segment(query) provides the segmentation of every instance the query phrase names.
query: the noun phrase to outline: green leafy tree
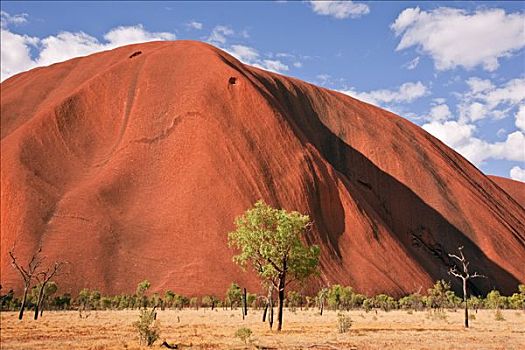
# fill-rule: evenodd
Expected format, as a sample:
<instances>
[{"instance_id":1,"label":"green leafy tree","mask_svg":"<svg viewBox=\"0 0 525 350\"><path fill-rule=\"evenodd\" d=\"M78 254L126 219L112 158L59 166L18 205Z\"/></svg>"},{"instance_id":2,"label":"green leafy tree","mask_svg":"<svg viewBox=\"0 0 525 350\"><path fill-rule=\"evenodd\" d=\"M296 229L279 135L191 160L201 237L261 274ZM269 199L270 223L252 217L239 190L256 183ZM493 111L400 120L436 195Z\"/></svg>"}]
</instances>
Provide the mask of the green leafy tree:
<instances>
[{"instance_id":1,"label":"green leafy tree","mask_svg":"<svg viewBox=\"0 0 525 350\"><path fill-rule=\"evenodd\" d=\"M398 302L400 308L417 311L423 309L424 305L424 300L422 296L421 296L418 291L417 293L410 294L401 298Z\"/></svg>"},{"instance_id":2,"label":"green leafy tree","mask_svg":"<svg viewBox=\"0 0 525 350\"><path fill-rule=\"evenodd\" d=\"M204 296L202 299L202 303L201 301L203 307L210 307L212 311L217 306L219 301L215 296L211 295L208 296Z\"/></svg>"},{"instance_id":3,"label":"green leafy tree","mask_svg":"<svg viewBox=\"0 0 525 350\"><path fill-rule=\"evenodd\" d=\"M173 302L173 306L178 309L181 310L185 307L189 305L190 299L185 296L177 294L175 294Z\"/></svg>"},{"instance_id":4,"label":"green leafy tree","mask_svg":"<svg viewBox=\"0 0 525 350\"><path fill-rule=\"evenodd\" d=\"M497 290L493 290L487 294L485 302L486 306L489 308L498 310L505 307L506 302L506 298L500 294L501 293Z\"/></svg>"},{"instance_id":5,"label":"green leafy tree","mask_svg":"<svg viewBox=\"0 0 525 350\"><path fill-rule=\"evenodd\" d=\"M516 309L521 309L525 310L525 285L522 284L518 286L519 293L515 293L511 296L507 298L509 303L511 308Z\"/></svg>"},{"instance_id":6,"label":"green leafy tree","mask_svg":"<svg viewBox=\"0 0 525 350\"><path fill-rule=\"evenodd\" d=\"M394 298L385 294L380 294L378 295L377 295L373 298L375 306L381 308L382 310L387 312L393 309L397 308L397 303L394 299Z\"/></svg>"},{"instance_id":7,"label":"green leafy tree","mask_svg":"<svg viewBox=\"0 0 525 350\"><path fill-rule=\"evenodd\" d=\"M104 310L110 309L112 306L112 298L106 296L102 296L100 300L100 308Z\"/></svg>"},{"instance_id":8,"label":"green leafy tree","mask_svg":"<svg viewBox=\"0 0 525 350\"><path fill-rule=\"evenodd\" d=\"M294 211L288 212L282 209L275 209L260 200L243 215L236 219L236 230L229 233L229 245L239 249L240 253L234 257L234 261L244 267L249 261L262 279L274 285L277 290L279 302L278 313L278 331L282 330L282 320L286 286L295 280L303 280L317 272L320 250L318 246L305 246L300 239L311 228L311 223L309 217Z\"/></svg>"},{"instance_id":9,"label":"green leafy tree","mask_svg":"<svg viewBox=\"0 0 525 350\"><path fill-rule=\"evenodd\" d=\"M169 308L173 307L175 296L176 295L173 291L169 290L167 290L164 295L165 305L165 306Z\"/></svg>"},{"instance_id":10,"label":"green leafy tree","mask_svg":"<svg viewBox=\"0 0 525 350\"><path fill-rule=\"evenodd\" d=\"M469 300L468 298L468 303L475 311L477 314L478 309L482 307L483 305L483 299L480 298L476 296L470 296Z\"/></svg>"},{"instance_id":11,"label":"green leafy tree","mask_svg":"<svg viewBox=\"0 0 525 350\"><path fill-rule=\"evenodd\" d=\"M229 304L231 309L240 305L242 298L242 290L239 285L235 284L237 283L232 283L226 293L226 302Z\"/></svg>"},{"instance_id":12,"label":"green leafy tree","mask_svg":"<svg viewBox=\"0 0 525 350\"><path fill-rule=\"evenodd\" d=\"M438 280L432 288L428 289L428 295L426 299L428 305L427 306L438 310L442 310L446 305L448 299L447 292L450 291L450 283L443 280Z\"/></svg>"},{"instance_id":13,"label":"green leafy tree","mask_svg":"<svg viewBox=\"0 0 525 350\"><path fill-rule=\"evenodd\" d=\"M300 307L302 303L302 295L299 293L295 291L289 291L287 295L287 306L291 308L292 311L295 311L297 307Z\"/></svg>"},{"instance_id":14,"label":"green leafy tree","mask_svg":"<svg viewBox=\"0 0 525 350\"><path fill-rule=\"evenodd\" d=\"M137 285L136 293L140 303L140 307L145 307L147 306L148 302L147 298L145 294L150 287L151 285L149 281L148 280L144 280Z\"/></svg>"},{"instance_id":15,"label":"green leafy tree","mask_svg":"<svg viewBox=\"0 0 525 350\"><path fill-rule=\"evenodd\" d=\"M319 308L320 314L322 316L324 310L324 306L327 298L328 297L329 289L327 288L322 288L318 293L316 299L317 304Z\"/></svg>"},{"instance_id":16,"label":"green leafy tree","mask_svg":"<svg viewBox=\"0 0 525 350\"><path fill-rule=\"evenodd\" d=\"M327 298L328 305L330 309L336 310L340 310L339 309L341 302L341 296L343 292L344 287L338 284L331 286L328 291Z\"/></svg>"},{"instance_id":17,"label":"green leafy tree","mask_svg":"<svg viewBox=\"0 0 525 350\"><path fill-rule=\"evenodd\" d=\"M100 304L101 297L102 297L100 292L95 290L91 292L90 299L91 304L96 310Z\"/></svg>"},{"instance_id":18,"label":"green leafy tree","mask_svg":"<svg viewBox=\"0 0 525 350\"><path fill-rule=\"evenodd\" d=\"M54 307L58 309L63 310L69 309L69 308L71 304L71 294L67 293L64 294L60 296L55 296L53 302Z\"/></svg>"}]
</instances>

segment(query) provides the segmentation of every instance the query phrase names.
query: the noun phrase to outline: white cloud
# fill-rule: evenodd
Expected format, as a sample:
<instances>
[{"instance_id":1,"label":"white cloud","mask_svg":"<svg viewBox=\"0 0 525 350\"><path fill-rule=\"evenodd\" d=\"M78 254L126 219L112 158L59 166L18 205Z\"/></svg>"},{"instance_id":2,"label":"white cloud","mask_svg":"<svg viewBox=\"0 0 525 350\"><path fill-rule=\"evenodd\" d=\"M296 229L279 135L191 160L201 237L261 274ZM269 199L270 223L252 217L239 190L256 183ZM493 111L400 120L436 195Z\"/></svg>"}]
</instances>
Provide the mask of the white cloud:
<instances>
[{"instance_id":1,"label":"white cloud","mask_svg":"<svg viewBox=\"0 0 525 350\"><path fill-rule=\"evenodd\" d=\"M514 166L510 171L510 177L514 180L525 182L525 169L520 167L521 166Z\"/></svg>"},{"instance_id":2,"label":"white cloud","mask_svg":"<svg viewBox=\"0 0 525 350\"><path fill-rule=\"evenodd\" d=\"M142 42L161 40L176 40L175 34L165 32L149 32L140 25L125 27L117 27L112 29L104 35L105 42L101 42L96 38L83 32L62 32L57 35L40 38L25 36L14 33L6 29L2 29L1 34L1 80L23 71L39 66L48 65L76 57L91 54L99 51L112 49L124 45ZM38 52L35 57L31 57L31 46Z\"/></svg>"},{"instance_id":3,"label":"white cloud","mask_svg":"<svg viewBox=\"0 0 525 350\"><path fill-rule=\"evenodd\" d=\"M225 44L228 36L232 36L236 33L230 27L222 25L217 25L219 26L214 27L208 39L209 42L213 44Z\"/></svg>"},{"instance_id":4,"label":"white cloud","mask_svg":"<svg viewBox=\"0 0 525 350\"><path fill-rule=\"evenodd\" d=\"M275 72L280 73L278 72L288 71L289 67L285 64L278 60L272 60L266 59L254 64L252 64L256 67Z\"/></svg>"},{"instance_id":5,"label":"white cloud","mask_svg":"<svg viewBox=\"0 0 525 350\"><path fill-rule=\"evenodd\" d=\"M475 94L489 90L492 90L494 87L491 81L487 79L482 79L475 77L471 77L466 81L470 88L470 92L474 94Z\"/></svg>"},{"instance_id":6,"label":"white cloud","mask_svg":"<svg viewBox=\"0 0 525 350\"><path fill-rule=\"evenodd\" d=\"M137 43L143 42L165 40L175 40L176 36L172 33L166 32L149 32L145 30L141 24L138 25L125 27L121 26L114 28L104 35L104 39L107 41L110 46L115 46L115 47Z\"/></svg>"},{"instance_id":7,"label":"white cloud","mask_svg":"<svg viewBox=\"0 0 525 350\"><path fill-rule=\"evenodd\" d=\"M303 64L301 62L297 61L293 63L293 66L297 68L302 68L303 66Z\"/></svg>"},{"instance_id":8,"label":"white cloud","mask_svg":"<svg viewBox=\"0 0 525 350\"><path fill-rule=\"evenodd\" d=\"M509 81L501 87L485 91L481 94L475 95L475 98L483 100L492 108L504 103L511 104L516 104L524 100L525 100L525 78L517 78Z\"/></svg>"},{"instance_id":9,"label":"white cloud","mask_svg":"<svg viewBox=\"0 0 525 350\"><path fill-rule=\"evenodd\" d=\"M428 90L425 85L418 81L419 82L408 82L403 84L396 90L381 89L368 92L358 92L352 89L339 91L342 92L358 99L375 105L379 105L391 103L408 103L413 101L428 94Z\"/></svg>"},{"instance_id":10,"label":"white cloud","mask_svg":"<svg viewBox=\"0 0 525 350\"><path fill-rule=\"evenodd\" d=\"M468 120L474 122L483 119L487 116L489 111L483 103L477 102L473 102L473 103L461 105L459 108L460 114L462 120Z\"/></svg>"},{"instance_id":11,"label":"white cloud","mask_svg":"<svg viewBox=\"0 0 525 350\"><path fill-rule=\"evenodd\" d=\"M249 63L247 62L252 62L257 59L258 59L259 55L256 49L247 46L241 45L232 45L227 51L233 56L238 59L244 62Z\"/></svg>"},{"instance_id":12,"label":"white cloud","mask_svg":"<svg viewBox=\"0 0 525 350\"><path fill-rule=\"evenodd\" d=\"M519 108L518 112L516 113L515 120L515 124L520 130L525 131L525 105L521 105Z\"/></svg>"},{"instance_id":13,"label":"white cloud","mask_svg":"<svg viewBox=\"0 0 525 350\"><path fill-rule=\"evenodd\" d=\"M320 15L324 15L331 16L337 19L353 18L357 18L367 14L370 12L368 5L361 3L356 3L352 1L310 1L311 7L314 12Z\"/></svg>"},{"instance_id":14,"label":"white cloud","mask_svg":"<svg viewBox=\"0 0 525 350\"><path fill-rule=\"evenodd\" d=\"M0 37L1 55L0 63L1 65L1 73L0 80L2 81L8 77L20 72L33 68L37 64L31 59L30 52L30 47L38 45L38 38L30 37L26 35L19 35L4 29L1 29Z\"/></svg>"},{"instance_id":15,"label":"white cloud","mask_svg":"<svg viewBox=\"0 0 525 350\"><path fill-rule=\"evenodd\" d=\"M492 143L480 139L474 136L476 128L474 124L466 124L456 121L446 121L444 122L434 121L421 126L427 131L461 154L473 163L478 166L488 159L499 159L525 162L525 135L520 131L516 131L508 135L505 141Z\"/></svg>"},{"instance_id":16,"label":"white cloud","mask_svg":"<svg viewBox=\"0 0 525 350\"><path fill-rule=\"evenodd\" d=\"M473 14L461 9L445 8L439 8L429 11L421 11L419 7L406 9L401 12L390 28L401 38L396 50L402 50L414 46L424 53L429 55L433 58L435 66L438 70L446 70L461 66L470 69L480 65L487 71L493 71L498 68L500 58L509 56L525 46L525 13L516 12L507 14L503 9L478 9Z\"/></svg>"},{"instance_id":17,"label":"white cloud","mask_svg":"<svg viewBox=\"0 0 525 350\"><path fill-rule=\"evenodd\" d=\"M495 86L490 80L475 78L470 78L466 81L470 89L466 93L458 95L462 100L458 108L461 121L468 122L474 122L485 118L500 119L506 117L511 109L515 107L525 100L525 78L521 78L513 79L499 86Z\"/></svg>"},{"instance_id":18,"label":"white cloud","mask_svg":"<svg viewBox=\"0 0 525 350\"><path fill-rule=\"evenodd\" d=\"M449 119L451 116L451 112L447 104L439 104L432 107L429 114L429 119L435 121L443 121Z\"/></svg>"},{"instance_id":19,"label":"white cloud","mask_svg":"<svg viewBox=\"0 0 525 350\"><path fill-rule=\"evenodd\" d=\"M244 63L263 69L279 73L281 72L288 71L289 69L288 65L279 60L261 59L260 55L256 49L248 46L235 44L227 48L221 48L236 58Z\"/></svg>"},{"instance_id":20,"label":"white cloud","mask_svg":"<svg viewBox=\"0 0 525 350\"><path fill-rule=\"evenodd\" d=\"M191 21L187 23L187 27L198 30L201 30L203 28L203 24L200 22L195 21Z\"/></svg>"},{"instance_id":21,"label":"white cloud","mask_svg":"<svg viewBox=\"0 0 525 350\"><path fill-rule=\"evenodd\" d=\"M441 122L437 121L433 121L422 126L425 130L433 135L438 138L446 144L454 148L462 146L468 144L473 135L473 131L475 130L475 126L468 124L461 124L456 121L447 121Z\"/></svg>"},{"instance_id":22,"label":"white cloud","mask_svg":"<svg viewBox=\"0 0 525 350\"><path fill-rule=\"evenodd\" d=\"M420 60L420 58L418 55L417 57L405 64L404 66L407 70L411 70L415 69L418 65Z\"/></svg>"},{"instance_id":23,"label":"white cloud","mask_svg":"<svg viewBox=\"0 0 525 350\"><path fill-rule=\"evenodd\" d=\"M1 28L6 28L7 26L11 24L18 25L26 23L27 21L28 14L24 13L20 14L12 15L4 11L0 11L0 24Z\"/></svg>"}]
</instances>

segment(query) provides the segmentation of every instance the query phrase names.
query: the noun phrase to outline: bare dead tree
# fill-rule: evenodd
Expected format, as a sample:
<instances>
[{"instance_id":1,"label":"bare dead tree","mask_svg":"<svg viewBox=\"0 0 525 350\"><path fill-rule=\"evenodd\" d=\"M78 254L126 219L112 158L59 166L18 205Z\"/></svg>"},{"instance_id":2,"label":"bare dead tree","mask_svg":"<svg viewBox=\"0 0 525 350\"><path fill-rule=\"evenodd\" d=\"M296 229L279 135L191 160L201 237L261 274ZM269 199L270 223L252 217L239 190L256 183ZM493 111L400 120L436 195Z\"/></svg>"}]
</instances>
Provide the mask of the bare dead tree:
<instances>
[{"instance_id":1,"label":"bare dead tree","mask_svg":"<svg viewBox=\"0 0 525 350\"><path fill-rule=\"evenodd\" d=\"M22 320L27 300L27 295L33 281L37 273L37 271L42 262L40 255L42 248L41 246L31 258L27 266L24 266L18 262L14 252L15 246L9 251L9 255L11 259L12 266L19 272L23 282L24 288L23 293L23 297L19 313L19 320Z\"/></svg>"},{"instance_id":2,"label":"bare dead tree","mask_svg":"<svg viewBox=\"0 0 525 350\"><path fill-rule=\"evenodd\" d=\"M61 269L65 264L62 262L56 262L51 266L50 266L44 271L39 272L35 275L35 279L39 282L39 292L37 301L37 305L35 306L35 310L34 319L37 320L39 311L43 309L43 303L45 291L46 286L51 279L58 274Z\"/></svg>"},{"instance_id":3,"label":"bare dead tree","mask_svg":"<svg viewBox=\"0 0 525 350\"><path fill-rule=\"evenodd\" d=\"M469 263L463 253L463 246L458 248L459 256L454 254L448 254L449 257L453 258L458 261L462 265L460 266L461 272L458 268L457 264L450 268L449 269L448 273L462 280L463 288L463 299L465 310L464 324L465 328L469 328L468 307L468 280L476 278L486 278L486 276L476 273L470 274L468 267L469 267Z\"/></svg>"}]
</instances>

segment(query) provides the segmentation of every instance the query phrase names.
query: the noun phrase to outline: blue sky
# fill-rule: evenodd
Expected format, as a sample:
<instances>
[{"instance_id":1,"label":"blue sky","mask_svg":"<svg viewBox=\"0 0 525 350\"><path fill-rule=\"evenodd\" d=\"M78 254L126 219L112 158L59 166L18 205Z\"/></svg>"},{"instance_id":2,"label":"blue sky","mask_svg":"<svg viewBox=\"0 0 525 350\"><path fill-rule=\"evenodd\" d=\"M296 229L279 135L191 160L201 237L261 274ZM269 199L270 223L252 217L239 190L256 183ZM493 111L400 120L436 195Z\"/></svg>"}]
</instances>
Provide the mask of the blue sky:
<instances>
[{"instance_id":1,"label":"blue sky","mask_svg":"<svg viewBox=\"0 0 525 350\"><path fill-rule=\"evenodd\" d=\"M2 2L1 67L3 80L16 73L36 67L139 41L188 39L206 41L231 53L246 63L272 70L340 91L390 110L418 124L464 155L484 172L525 181L525 2L362 2L356 1L308 2L74 2Z\"/></svg>"}]
</instances>

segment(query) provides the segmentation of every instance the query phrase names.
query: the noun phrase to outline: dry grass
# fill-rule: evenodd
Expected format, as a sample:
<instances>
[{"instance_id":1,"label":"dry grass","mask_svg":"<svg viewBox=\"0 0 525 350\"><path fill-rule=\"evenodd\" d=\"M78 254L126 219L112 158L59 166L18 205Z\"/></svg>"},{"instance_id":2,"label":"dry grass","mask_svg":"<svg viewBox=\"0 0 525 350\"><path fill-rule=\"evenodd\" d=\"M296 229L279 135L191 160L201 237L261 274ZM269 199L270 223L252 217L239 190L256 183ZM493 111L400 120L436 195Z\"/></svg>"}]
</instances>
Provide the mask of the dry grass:
<instances>
[{"instance_id":1,"label":"dry grass","mask_svg":"<svg viewBox=\"0 0 525 350\"><path fill-rule=\"evenodd\" d=\"M321 317L314 311L285 312L284 330L280 333L270 331L261 321L261 311L250 310L247 320L243 321L239 310L202 310L158 311L161 329L161 342L165 339L169 342L184 344L193 349L256 349L255 345L283 349L495 349L525 349L525 313L509 310L503 310L504 321L495 321L494 311L486 310L479 311L469 330L462 329L462 311L453 312L447 311L445 318L429 317L429 312L415 312L410 314L405 311L376 312L349 311L353 324L349 332L340 334L337 329L337 312L327 312ZM95 311L86 319L80 319L77 312L46 312L41 320L34 321L29 316L20 323L15 312L2 312L0 316L1 325L0 344L2 349L139 349L136 333L131 325L138 317L138 311ZM233 334L241 327L248 327L254 332L247 346ZM154 347L159 348L160 341Z\"/></svg>"}]
</instances>

